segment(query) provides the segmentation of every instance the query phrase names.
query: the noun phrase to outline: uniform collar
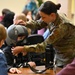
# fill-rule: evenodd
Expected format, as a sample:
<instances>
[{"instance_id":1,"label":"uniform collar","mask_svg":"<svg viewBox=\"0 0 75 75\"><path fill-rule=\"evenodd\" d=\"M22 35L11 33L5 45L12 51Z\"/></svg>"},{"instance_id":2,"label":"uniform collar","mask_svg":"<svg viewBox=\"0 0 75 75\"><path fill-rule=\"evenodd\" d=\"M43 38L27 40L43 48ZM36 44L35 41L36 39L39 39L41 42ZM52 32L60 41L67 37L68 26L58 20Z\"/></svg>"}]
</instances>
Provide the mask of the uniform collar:
<instances>
[{"instance_id":1,"label":"uniform collar","mask_svg":"<svg viewBox=\"0 0 75 75\"><path fill-rule=\"evenodd\" d=\"M62 21L59 15L57 13L56 15L56 20L53 22L55 26L59 25Z\"/></svg>"}]
</instances>

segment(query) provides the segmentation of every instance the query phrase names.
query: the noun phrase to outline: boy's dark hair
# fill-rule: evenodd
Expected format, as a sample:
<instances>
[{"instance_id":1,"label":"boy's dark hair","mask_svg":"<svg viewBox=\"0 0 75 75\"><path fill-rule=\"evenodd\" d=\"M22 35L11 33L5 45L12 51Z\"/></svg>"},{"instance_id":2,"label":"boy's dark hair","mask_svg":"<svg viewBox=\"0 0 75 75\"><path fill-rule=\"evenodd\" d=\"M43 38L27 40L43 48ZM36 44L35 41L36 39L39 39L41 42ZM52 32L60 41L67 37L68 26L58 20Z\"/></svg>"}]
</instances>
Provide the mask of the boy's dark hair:
<instances>
[{"instance_id":1,"label":"boy's dark hair","mask_svg":"<svg viewBox=\"0 0 75 75\"><path fill-rule=\"evenodd\" d=\"M2 15L6 15L7 13L12 12L8 9L6 8L2 10Z\"/></svg>"},{"instance_id":2,"label":"boy's dark hair","mask_svg":"<svg viewBox=\"0 0 75 75\"><path fill-rule=\"evenodd\" d=\"M10 12L8 13L7 13L3 19L2 24L6 27L8 28L12 23L13 25L13 20L15 13L14 12Z\"/></svg>"}]
</instances>

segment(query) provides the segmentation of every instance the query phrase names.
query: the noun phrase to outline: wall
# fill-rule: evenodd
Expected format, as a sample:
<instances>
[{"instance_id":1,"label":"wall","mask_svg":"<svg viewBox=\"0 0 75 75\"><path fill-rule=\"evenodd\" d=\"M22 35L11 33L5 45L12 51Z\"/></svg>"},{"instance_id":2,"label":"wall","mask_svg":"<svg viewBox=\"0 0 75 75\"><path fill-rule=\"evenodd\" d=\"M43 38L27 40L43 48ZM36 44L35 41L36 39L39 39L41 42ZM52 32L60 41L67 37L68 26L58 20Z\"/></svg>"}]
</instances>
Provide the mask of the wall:
<instances>
[{"instance_id":1,"label":"wall","mask_svg":"<svg viewBox=\"0 0 75 75\"><path fill-rule=\"evenodd\" d=\"M73 19L74 17L73 21L75 26L75 0L74 0L74 4L73 9L74 7L73 15Z\"/></svg>"},{"instance_id":2,"label":"wall","mask_svg":"<svg viewBox=\"0 0 75 75\"><path fill-rule=\"evenodd\" d=\"M1 14L2 9L7 8L13 11L18 14L19 12L20 14L23 9L25 5L26 4L27 4L29 0L1 0L0 3L0 16ZM75 7L74 9L75 1L73 0L65 0L65 2L62 0L50 0L56 3L61 3L62 5L61 10L60 8L61 11L59 12L63 12L66 13L70 18L72 14L74 14L73 18L73 22L75 22ZM49 0L43 0L44 2ZM35 0L35 1L36 1L37 0ZM71 4L71 2L72 2L72 3Z\"/></svg>"},{"instance_id":3,"label":"wall","mask_svg":"<svg viewBox=\"0 0 75 75\"><path fill-rule=\"evenodd\" d=\"M71 15L72 15L71 11L72 7L72 0L65 0L65 2L62 0L56 0L58 1L56 2L61 4L61 7L59 11L62 13L65 13L71 20Z\"/></svg>"},{"instance_id":4,"label":"wall","mask_svg":"<svg viewBox=\"0 0 75 75\"><path fill-rule=\"evenodd\" d=\"M22 9L23 9L25 4L26 4L27 0L1 0L0 3L0 16L1 14L2 9L7 8L15 12L16 13L21 13Z\"/></svg>"}]
</instances>

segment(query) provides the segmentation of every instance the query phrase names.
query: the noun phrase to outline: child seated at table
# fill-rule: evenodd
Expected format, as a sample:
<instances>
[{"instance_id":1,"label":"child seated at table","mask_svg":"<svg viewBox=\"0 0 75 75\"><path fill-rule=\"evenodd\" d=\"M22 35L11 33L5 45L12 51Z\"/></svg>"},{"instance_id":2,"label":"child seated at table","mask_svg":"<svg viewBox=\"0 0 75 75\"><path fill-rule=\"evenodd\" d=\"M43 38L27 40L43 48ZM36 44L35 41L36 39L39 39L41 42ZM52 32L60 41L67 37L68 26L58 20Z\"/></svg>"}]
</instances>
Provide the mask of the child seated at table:
<instances>
[{"instance_id":1,"label":"child seated at table","mask_svg":"<svg viewBox=\"0 0 75 75\"><path fill-rule=\"evenodd\" d=\"M7 68L7 63L5 57L5 56L2 50L0 49L0 70L0 75L8 75ZM1 49L2 44L3 46L4 41L6 38L7 34L5 28L1 23L0 25L0 47Z\"/></svg>"},{"instance_id":2,"label":"child seated at table","mask_svg":"<svg viewBox=\"0 0 75 75\"><path fill-rule=\"evenodd\" d=\"M12 53L12 50L11 50L14 46L19 45L17 46L22 45L23 45L22 42L23 40L27 38L28 34L27 28L25 26L17 25L10 25L12 26L8 27L7 32L7 37L3 46L2 47L4 54L5 54L8 66L8 71L12 73L21 73L21 71L16 68L23 67L27 67L26 63L30 64L31 66L35 67L35 63L31 61L28 60L28 55L24 55L24 52L23 54L21 53L16 56L15 57ZM24 42L24 44L25 44L25 43Z\"/></svg>"}]
</instances>

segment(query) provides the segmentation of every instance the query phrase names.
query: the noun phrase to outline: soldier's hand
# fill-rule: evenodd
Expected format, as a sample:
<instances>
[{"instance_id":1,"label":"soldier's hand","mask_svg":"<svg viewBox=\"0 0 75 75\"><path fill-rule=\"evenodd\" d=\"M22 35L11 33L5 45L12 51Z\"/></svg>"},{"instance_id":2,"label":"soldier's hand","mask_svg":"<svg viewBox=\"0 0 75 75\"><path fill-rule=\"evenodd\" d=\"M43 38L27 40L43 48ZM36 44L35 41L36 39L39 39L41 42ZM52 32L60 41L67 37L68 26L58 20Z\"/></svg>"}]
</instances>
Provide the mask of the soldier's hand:
<instances>
[{"instance_id":1,"label":"soldier's hand","mask_svg":"<svg viewBox=\"0 0 75 75\"><path fill-rule=\"evenodd\" d=\"M26 25L25 21L24 21L20 19L20 20L14 22L15 25L24 25L25 26Z\"/></svg>"},{"instance_id":2,"label":"soldier's hand","mask_svg":"<svg viewBox=\"0 0 75 75\"><path fill-rule=\"evenodd\" d=\"M11 48L13 55L17 56L19 53L23 53L23 51L25 55L24 48L23 46L15 46L17 47L13 47L12 50Z\"/></svg>"}]
</instances>

